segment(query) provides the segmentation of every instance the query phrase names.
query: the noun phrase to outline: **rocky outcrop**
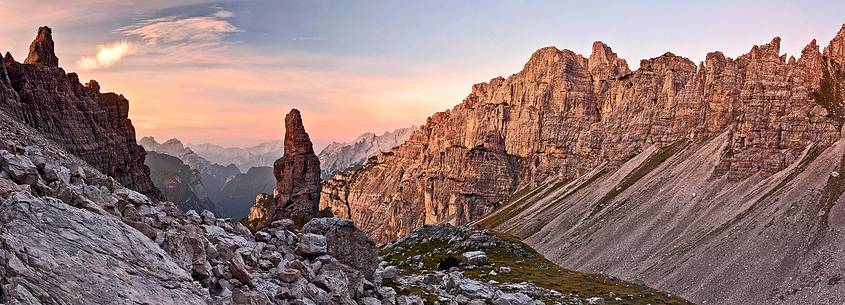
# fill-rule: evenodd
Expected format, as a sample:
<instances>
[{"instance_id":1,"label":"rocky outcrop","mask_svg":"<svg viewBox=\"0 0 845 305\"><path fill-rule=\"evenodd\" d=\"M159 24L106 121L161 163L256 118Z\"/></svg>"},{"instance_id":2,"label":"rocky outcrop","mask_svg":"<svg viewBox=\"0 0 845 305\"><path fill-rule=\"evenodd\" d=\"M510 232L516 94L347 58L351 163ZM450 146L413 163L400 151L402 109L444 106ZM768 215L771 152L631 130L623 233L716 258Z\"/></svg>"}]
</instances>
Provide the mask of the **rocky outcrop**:
<instances>
[{"instance_id":1,"label":"rocky outcrop","mask_svg":"<svg viewBox=\"0 0 845 305\"><path fill-rule=\"evenodd\" d=\"M395 287L396 292L406 291L411 286L429 301L434 297L460 304L503 304L520 305L541 304L692 304L679 297L665 294L641 285L625 282L611 277L573 272L556 266L525 244L490 231L447 225L434 225L423 227L383 247L381 252L385 260L377 269L373 281L386 283L382 290L387 293ZM462 256L471 256L476 260L465 262L461 260ZM515 278L533 278L517 284ZM490 261L479 259L489 257Z\"/></svg>"},{"instance_id":2,"label":"rocky outcrop","mask_svg":"<svg viewBox=\"0 0 845 305\"><path fill-rule=\"evenodd\" d=\"M272 209L269 213L255 213L251 211L248 217L248 223L257 225L259 227L269 224L276 220L286 218L293 219L296 225L300 227L311 219L317 216L319 205L321 185L319 160L315 154L309 137L305 130L300 113L296 108L286 115L285 120L284 156L276 161L274 165L274 172L277 182L274 192L274 201Z\"/></svg>"},{"instance_id":3,"label":"rocky outcrop","mask_svg":"<svg viewBox=\"0 0 845 305\"><path fill-rule=\"evenodd\" d=\"M129 104L124 96L113 93L101 93L99 84L93 80L84 85L80 83L77 74L67 73L57 65L50 28L42 27L31 47L30 53L24 64L18 63L7 52L0 75L0 105L6 113L42 132L52 140L104 173L114 178L123 185L156 198L160 196L149 177L149 170L144 164L145 150L135 142L135 130L128 118Z\"/></svg>"},{"instance_id":4,"label":"rocky outcrop","mask_svg":"<svg viewBox=\"0 0 845 305\"><path fill-rule=\"evenodd\" d=\"M369 132L362 135L351 142L343 143L334 142L325 147L318 155L321 167L321 178L326 179L338 172L354 167L358 167L370 157L381 153L388 152L408 139L417 126L402 128L379 135Z\"/></svg>"},{"instance_id":5,"label":"rocky outcrop","mask_svg":"<svg viewBox=\"0 0 845 305\"><path fill-rule=\"evenodd\" d=\"M37 36L30 46L28 55L24 63L27 64L35 64L53 67L58 67L58 60L54 50L54 43L52 37L52 31L49 27L43 26L38 29Z\"/></svg>"},{"instance_id":6,"label":"rocky outcrop","mask_svg":"<svg viewBox=\"0 0 845 305\"><path fill-rule=\"evenodd\" d=\"M338 259L341 262L362 272L366 278L372 280L372 275L378 264L378 252L373 241L367 235L356 228L351 220L335 218L317 218L310 221L302 228L301 232L321 235L326 237L327 241L327 253Z\"/></svg>"},{"instance_id":7,"label":"rocky outcrop","mask_svg":"<svg viewBox=\"0 0 845 305\"><path fill-rule=\"evenodd\" d=\"M390 152L371 159L358 171L326 181L321 204L353 220L380 243L401 236L424 224L447 222L458 224L469 223L486 215L518 189L530 188L552 177L568 180L583 176L604 163L614 168L651 146L666 147L679 142L703 142L727 131L729 143L711 175L739 182L756 175L770 176L796 161L809 143L826 147L839 138L842 119L840 110L842 77L837 72L841 64L835 56L841 32L822 56L814 42L808 45L800 59L789 60L780 54L780 38L754 48L747 54L731 60L718 51L708 54L705 61L697 65L688 59L669 53L641 62L638 70L630 72L625 62L602 43L596 42L589 57L551 47L537 50L519 73L473 86L470 95L453 109L432 115L406 142Z\"/></svg>"}]
</instances>

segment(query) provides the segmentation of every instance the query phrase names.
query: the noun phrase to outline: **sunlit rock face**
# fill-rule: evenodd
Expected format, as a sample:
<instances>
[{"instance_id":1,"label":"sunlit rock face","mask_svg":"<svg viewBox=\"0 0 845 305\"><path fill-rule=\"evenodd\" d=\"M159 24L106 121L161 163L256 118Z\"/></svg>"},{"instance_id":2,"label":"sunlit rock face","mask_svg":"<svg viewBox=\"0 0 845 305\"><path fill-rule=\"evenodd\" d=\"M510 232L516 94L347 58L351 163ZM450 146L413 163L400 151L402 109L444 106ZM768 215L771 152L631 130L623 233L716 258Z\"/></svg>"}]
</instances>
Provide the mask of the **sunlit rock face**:
<instances>
[{"instance_id":1,"label":"sunlit rock face","mask_svg":"<svg viewBox=\"0 0 845 305\"><path fill-rule=\"evenodd\" d=\"M133 189L156 198L161 198L149 177L149 170L144 164L145 150L136 143L134 127L128 117L129 101L117 93L101 93L99 84L93 79L85 85L81 84L76 73L67 73L58 66L58 60L55 55L51 29L42 26L31 46L29 55L24 63L18 63L8 52L4 58L0 76L0 104L6 112L45 134L49 138L122 184Z\"/></svg>"},{"instance_id":2,"label":"sunlit rock face","mask_svg":"<svg viewBox=\"0 0 845 305\"><path fill-rule=\"evenodd\" d=\"M444 222L466 224L485 216L505 198L521 188L534 186L552 177L571 179L582 176L604 163L614 168L650 146L664 147L682 141L699 143L727 131L728 144L710 175L738 182L755 175L768 176L795 162L808 145L828 146L839 138L842 118L841 66L845 61L841 47L844 35L841 31L822 55L814 40L807 46L798 60L780 55L780 39L776 38L735 59L728 58L719 52L711 53L699 64L671 53L641 61L638 70L631 72L626 63L601 42L596 42L589 57L551 47L536 50L520 72L507 78L499 77L474 86L464 101L450 110L434 114L403 144L392 151L371 159L357 172L339 175L325 182L321 204L349 218L379 242L389 241L425 224Z\"/></svg>"}]
</instances>

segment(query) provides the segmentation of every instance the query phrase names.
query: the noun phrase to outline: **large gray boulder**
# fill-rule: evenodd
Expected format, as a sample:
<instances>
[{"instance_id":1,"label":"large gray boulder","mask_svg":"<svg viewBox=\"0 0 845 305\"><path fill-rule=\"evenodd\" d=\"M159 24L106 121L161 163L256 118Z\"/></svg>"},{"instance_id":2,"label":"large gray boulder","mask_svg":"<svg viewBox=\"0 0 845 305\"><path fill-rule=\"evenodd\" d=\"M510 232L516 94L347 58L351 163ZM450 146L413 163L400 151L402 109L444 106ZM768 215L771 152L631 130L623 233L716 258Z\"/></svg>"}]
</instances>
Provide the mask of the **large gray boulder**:
<instances>
[{"instance_id":1,"label":"large gray boulder","mask_svg":"<svg viewBox=\"0 0 845 305\"><path fill-rule=\"evenodd\" d=\"M14 192L0 206L0 282L4 292L0 303L11 304L205 304L202 294L202 288L193 282L189 274L175 263L159 246L136 230L113 217L96 214L86 210L73 207L53 198L36 198L26 192Z\"/></svg>"},{"instance_id":2,"label":"large gray boulder","mask_svg":"<svg viewBox=\"0 0 845 305\"><path fill-rule=\"evenodd\" d=\"M0 168L8 174L11 178L19 183L31 185L35 183L39 178L39 174L36 166L32 163L30 159L23 155L11 153L5 150L0 150Z\"/></svg>"},{"instance_id":3,"label":"large gray boulder","mask_svg":"<svg viewBox=\"0 0 845 305\"><path fill-rule=\"evenodd\" d=\"M305 233L301 236L299 241L298 250L302 255L309 256L316 256L324 254L327 252L327 242L326 237L318 234Z\"/></svg>"},{"instance_id":4,"label":"large gray boulder","mask_svg":"<svg viewBox=\"0 0 845 305\"><path fill-rule=\"evenodd\" d=\"M378 249L372 239L366 234L355 227L352 221L348 219L332 218L315 218L308 222L302 229L302 233L309 233L318 234L326 236L328 249L328 253L339 261L354 268L364 274L366 278L371 280L373 274L378 264Z\"/></svg>"}]
</instances>

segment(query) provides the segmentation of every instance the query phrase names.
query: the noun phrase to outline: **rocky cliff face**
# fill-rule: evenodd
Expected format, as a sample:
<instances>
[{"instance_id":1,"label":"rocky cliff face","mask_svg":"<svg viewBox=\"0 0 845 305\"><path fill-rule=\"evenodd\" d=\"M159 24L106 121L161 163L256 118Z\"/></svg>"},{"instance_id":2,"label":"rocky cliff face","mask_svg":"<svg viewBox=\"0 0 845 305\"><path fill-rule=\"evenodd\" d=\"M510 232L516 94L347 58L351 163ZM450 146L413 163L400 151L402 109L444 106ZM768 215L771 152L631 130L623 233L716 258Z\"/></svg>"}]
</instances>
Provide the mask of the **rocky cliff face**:
<instances>
[{"instance_id":1,"label":"rocky cliff face","mask_svg":"<svg viewBox=\"0 0 845 305\"><path fill-rule=\"evenodd\" d=\"M638 70L631 72L626 63L601 42L596 42L589 57L551 47L537 50L519 73L473 86L470 95L453 109L435 114L404 143L391 152L371 159L358 171L325 182L321 204L332 208L335 214L349 217L378 241L384 242L403 235L424 224L444 222L465 224L485 216L508 196L521 188L532 187L552 177L568 180L583 176L602 164L614 169L651 146L664 147L683 142L699 143L725 133L729 140L710 176L741 182L753 176L769 176L796 162L809 144L827 147L840 138L842 89L842 30L822 54L813 40L798 59L780 55L780 38L754 48L747 54L731 60L718 51L708 54L705 61L697 65L688 59L669 53L641 62Z\"/></svg>"},{"instance_id":2,"label":"rocky cliff face","mask_svg":"<svg viewBox=\"0 0 845 305\"><path fill-rule=\"evenodd\" d=\"M51 30L42 26L30 48L30 52L24 64L15 61L11 54L7 53L0 68L0 104L5 112L38 130L43 131L50 139L124 185L158 199L158 192L149 177L149 170L144 164L145 150L135 142L135 130L128 118L129 104L123 96L113 93L101 93L99 84L93 80L82 86L76 74L66 72L58 66L58 60L55 56Z\"/></svg>"},{"instance_id":3,"label":"rocky cliff face","mask_svg":"<svg viewBox=\"0 0 845 305\"><path fill-rule=\"evenodd\" d=\"M252 208L248 217L248 222L255 227L262 227L276 220L284 218L293 219L296 224L300 226L317 215L319 205L321 185L319 160L315 154L309 137L305 130L300 113L297 109L293 109L285 118L284 156L276 161L274 165L274 175L277 181L273 196L273 204L269 205L265 202L259 202Z\"/></svg>"},{"instance_id":4,"label":"rocky cliff face","mask_svg":"<svg viewBox=\"0 0 845 305\"><path fill-rule=\"evenodd\" d=\"M324 148L318 155L321 166L321 177L325 180L337 172L345 170L351 167L355 167L359 166L370 157L382 153L391 151L395 147L407 140L416 128L416 126L398 129L378 135L369 132L362 135L351 142L341 143L333 143Z\"/></svg>"}]
</instances>

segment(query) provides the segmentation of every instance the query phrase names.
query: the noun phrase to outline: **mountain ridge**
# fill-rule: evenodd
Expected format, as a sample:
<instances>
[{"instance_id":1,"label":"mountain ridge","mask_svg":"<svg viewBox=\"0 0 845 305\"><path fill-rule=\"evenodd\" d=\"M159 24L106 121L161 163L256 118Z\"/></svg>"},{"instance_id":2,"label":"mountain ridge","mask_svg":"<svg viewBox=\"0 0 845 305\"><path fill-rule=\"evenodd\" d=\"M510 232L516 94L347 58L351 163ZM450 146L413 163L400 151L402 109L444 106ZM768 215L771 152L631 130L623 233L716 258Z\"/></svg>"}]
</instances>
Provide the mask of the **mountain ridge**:
<instances>
[{"instance_id":1,"label":"mountain ridge","mask_svg":"<svg viewBox=\"0 0 845 305\"><path fill-rule=\"evenodd\" d=\"M733 59L713 51L699 64L669 52L641 62L635 72L606 45L596 41L588 57L550 46L534 51L521 72L474 85L469 96L454 108L432 115L407 141L392 151L370 158L360 169L325 181L320 204L331 208L335 214L350 218L378 242L385 243L428 223L479 224L519 236L546 256L566 267L638 280L702 303L787 304L828 303L843 299L843 290L837 283L841 239L839 211L844 188L840 181L845 73L845 25L822 51L815 40L809 42L798 59L780 53L780 37L751 48L749 52Z\"/></svg>"}]
</instances>

